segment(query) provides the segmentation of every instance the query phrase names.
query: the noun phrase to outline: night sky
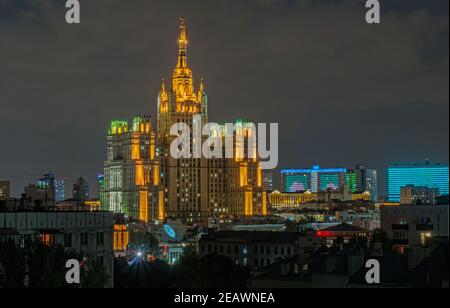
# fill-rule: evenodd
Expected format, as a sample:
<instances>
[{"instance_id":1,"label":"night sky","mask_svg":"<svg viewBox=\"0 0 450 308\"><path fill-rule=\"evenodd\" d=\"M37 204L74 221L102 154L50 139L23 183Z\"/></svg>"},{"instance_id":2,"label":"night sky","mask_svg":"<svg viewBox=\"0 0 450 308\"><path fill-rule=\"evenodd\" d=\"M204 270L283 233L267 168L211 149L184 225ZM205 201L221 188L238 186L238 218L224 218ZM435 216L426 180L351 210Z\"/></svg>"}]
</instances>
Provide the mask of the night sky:
<instances>
[{"instance_id":1,"label":"night sky","mask_svg":"<svg viewBox=\"0 0 450 308\"><path fill-rule=\"evenodd\" d=\"M131 118L135 113L151 114L156 122L156 100L162 78L170 79L176 60L179 16L185 16L190 40L189 62L194 72L196 85L204 76L209 97L210 120L224 122L244 117L257 122L277 122L280 126L280 167L309 167L313 164L329 167L351 167L360 163L380 170L381 193L384 185L385 167L394 162L419 162L427 158L438 162L449 163L449 35L448 0L382 0L381 25L366 25L364 0L157 0L81 0L81 25L65 24L65 0L0 0L0 178L13 180L13 195L20 195L24 186L49 170L68 178L69 187L81 174L91 183L93 195L97 194L96 175L101 172L106 153L106 134L109 121L114 118Z\"/></svg>"}]
</instances>

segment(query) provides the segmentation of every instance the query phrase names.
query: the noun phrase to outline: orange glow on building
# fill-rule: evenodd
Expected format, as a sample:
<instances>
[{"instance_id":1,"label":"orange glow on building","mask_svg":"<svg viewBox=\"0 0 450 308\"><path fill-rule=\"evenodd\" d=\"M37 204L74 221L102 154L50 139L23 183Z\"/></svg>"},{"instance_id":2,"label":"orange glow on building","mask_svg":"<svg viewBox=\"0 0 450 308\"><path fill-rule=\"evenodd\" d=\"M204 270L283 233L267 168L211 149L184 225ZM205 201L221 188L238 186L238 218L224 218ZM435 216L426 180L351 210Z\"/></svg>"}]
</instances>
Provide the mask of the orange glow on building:
<instances>
[{"instance_id":1,"label":"orange glow on building","mask_svg":"<svg viewBox=\"0 0 450 308\"><path fill-rule=\"evenodd\" d=\"M262 187L262 172L261 165L259 162L257 169L257 187Z\"/></svg>"},{"instance_id":2,"label":"orange glow on building","mask_svg":"<svg viewBox=\"0 0 450 308\"><path fill-rule=\"evenodd\" d=\"M318 194L307 191L303 193L282 193L278 191L273 191L275 192L270 193L268 197L270 205L275 208L299 208L303 204L316 201L318 200Z\"/></svg>"},{"instance_id":3,"label":"orange glow on building","mask_svg":"<svg viewBox=\"0 0 450 308\"><path fill-rule=\"evenodd\" d=\"M359 200L370 201L371 197L371 196L370 192L366 192L362 193L353 193L352 196L352 200L355 201Z\"/></svg>"},{"instance_id":4,"label":"orange glow on building","mask_svg":"<svg viewBox=\"0 0 450 308\"><path fill-rule=\"evenodd\" d=\"M160 191L159 193L158 202L158 220L163 221L165 218L165 212L164 208L165 206L164 191Z\"/></svg>"},{"instance_id":5,"label":"orange glow on building","mask_svg":"<svg viewBox=\"0 0 450 308\"><path fill-rule=\"evenodd\" d=\"M247 186L248 184L248 170L247 165L246 163L242 163L240 166L240 186L243 187Z\"/></svg>"},{"instance_id":6,"label":"orange glow on building","mask_svg":"<svg viewBox=\"0 0 450 308\"><path fill-rule=\"evenodd\" d=\"M153 175L154 183L152 183L156 186L160 184L160 170L159 165L154 165L154 167L153 171L154 173Z\"/></svg>"},{"instance_id":7,"label":"orange glow on building","mask_svg":"<svg viewBox=\"0 0 450 308\"><path fill-rule=\"evenodd\" d=\"M243 160L245 156L245 151L243 141L239 141L241 140L237 141L236 141L234 149L234 154L235 162L239 162L243 161Z\"/></svg>"},{"instance_id":8,"label":"orange glow on building","mask_svg":"<svg viewBox=\"0 0 450 308\"><path fill-rule=\"evenodd\" d=\"M126 225L119 224L121 225L114 225L113 244L114 252L125 252L127 249L129 242L129 233Z\"/></svg>"},{"instance_id":9,"label":"orange glow on building","mask_svg":"<svg viewBox=\"0 0 450 308\"><path fill-rule=\"evenodd\" d=\"M400 203L390 202L385 202L380 204L382 208L383 207L396 207L400 206Z\"/></svg>"},{"instance_id":10,"label":"orange glow on building","mask_svg":"<svg viewBox=\"0 0 450 308\"><path fill-rule=\"evenodd\" d=\"M267 192L263 191L262 194L262 201L261 199L262 206L261 213L263 216L267 216Z\"/></svg>"},{"instance_id":11,"label":"orange glow on building","mask_svg":"<svg viewBox=\"0 0 450 308\"><path fill-rule=\"evenodd\" d=\"M136 185L141 186L145 185L145 178L144 165L142 164L137 164L136 167L135 175Z\"/></svg>"},{"instance_id":12,"label":"orange glow on building","mask_svg":"<svg viewBox=\"0 0 450 308\"><path fill-rule=\"evenodd\" d=\"M90 211L99 211L101 206L101 204L100 200L88 200L86 201L85 202L85 206L89 207Z\"/></svg>"},{"instance_id":13,"label":"orange glow on building","mask_svg":"<svg viewBox=\"0 0 450 308\"><path fill-rule=\"evenodd\" d=\"M55 236L52 234L41 234L40 236L40 240L43 245L48 246L53 246L55 243Z\"/></svg>"},{"instance_id":14,"label":"orange glow on building","mask_svg":"<svg viewBox=\"0 0 450 308\"><path fill-rule=\"evenodd\" d=\"M135 138L133 138L132 141L132 147L131 152L132 160L139 160L140 158L140 150L139 139Z\"/></svg>"},{"instance_id":15,"label":"orange glow on building","mask_svg":"<svg viewBox=\"0 0 450 308\"><path fill-rule=\"evenodd\" d=\"M146 191L141 191L139 195L139 206L140 220L144 222L148 222L148 192Z\"/></svg>"},{"instance_id":16,"label":"orange glow on building","mask_svg":"<svg viewBox=\"0 0 450 308\"><path fill-rule=\"evenodd\" d=\"M246 191L244 195L245 197L245 216L252 216L253 214L253 194L251 190L250 191Z\"/></svg>"},{"instance_id":17,"label":"orange glow on building","mask_svg":"<svg viewBox=\"0 0 450 308\"><path fill-rule=\"evenodd\" d=\"M156 153L156 147L154 143L154 141L152 141L152 143L150 147L150 159L153 160L155 159Z\"/></svg>"}]
</instances>

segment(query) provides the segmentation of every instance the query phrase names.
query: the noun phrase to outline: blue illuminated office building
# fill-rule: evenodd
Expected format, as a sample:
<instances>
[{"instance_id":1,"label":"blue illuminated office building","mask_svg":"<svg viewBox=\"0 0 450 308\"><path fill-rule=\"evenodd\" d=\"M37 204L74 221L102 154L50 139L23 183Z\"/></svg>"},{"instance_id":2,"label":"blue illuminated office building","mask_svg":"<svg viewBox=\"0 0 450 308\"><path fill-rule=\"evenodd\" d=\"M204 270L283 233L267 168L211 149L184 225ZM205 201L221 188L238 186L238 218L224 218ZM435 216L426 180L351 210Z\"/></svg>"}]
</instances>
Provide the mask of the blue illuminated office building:
<instances>
[{"instance_id":1,"label":"blue illuminated office building","mask_svg":"<svg viewBox=\"0 0 450 308\"><path fill-rule=\"evenodd\" d=\"M303 192L308 190L312 192L316 192L330 190L340 190L344 189L346 182L346 177L347 169L343 168L337 168L323 169L318 166L314 166L310 169L284 169L281 171L282 179L282 190L285 192Z\"/></svg>"},{"instance_id":2,"label":"blue illuminated office building","mask_svg":"<svg viewBox=\"0 0 450 308\"><path fill-rule=\"evenodd\" d=\"M388 199L392 202L400 202L400 196L401 188L410 185L420 186L439 189L440 195L449 195L449 166L446 164L433 164L427 161L423 164L395 165L388 166Z\"/></svg>"}]
</instances>

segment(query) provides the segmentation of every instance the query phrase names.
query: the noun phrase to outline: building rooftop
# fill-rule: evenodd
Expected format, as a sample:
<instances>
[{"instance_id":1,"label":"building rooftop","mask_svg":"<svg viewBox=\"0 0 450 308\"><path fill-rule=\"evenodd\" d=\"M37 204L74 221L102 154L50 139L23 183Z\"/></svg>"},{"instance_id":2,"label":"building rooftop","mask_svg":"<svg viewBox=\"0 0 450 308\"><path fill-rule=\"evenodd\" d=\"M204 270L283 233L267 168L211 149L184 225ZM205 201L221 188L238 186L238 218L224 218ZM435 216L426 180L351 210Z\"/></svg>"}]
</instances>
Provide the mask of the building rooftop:
<instances>
[{"instance_id":1,"label":"building rooftop","mask_svg":"<svg viewBox=\"0 0 450 308\"><path fill-rule=\"evenodd\" d=\"M282 174L293 173L346 173L348 169L344 168L328 168L324 169L319 167L320 166L313 166L313 168L309 169L282 169L281 172Z\"/></svg>"},{"instance_id":2,"label":"building rooftop","mask_svg":"<svg viewBox=\"0 0 450 308\"><path fill-rule=\"evenodd\" d=\"M357 227L347 223L344 223L337 225L322 229L319 231L336 232L363 232L367 231L367 230Z\"/></svg>"},{"instance_id":3,"label":"building rooftop","mask_svg":"<svg viewBox=\"0 0 450 308\"><path fill-rule=\"evenodd\" d=\"M232 242L250 242L273 243L279 243L294 242L298 240L303 234L296 232L281 232L259 231L221 231L212 234L206 235L202 237L201 241L209 241Z\"/></svg>"},{"instance_id":4,"label":"building rooftop","mask_svg":"<svg viewBox=\"0 0 450 308\"><path fill-rule=\"evenodd\" d=\"M393 164L389 165L389 168L433 168L443 168L447 167L448 169L448 164L438 163L432 163L428 161L427 162L421 163L400 164Z\"/></svg>"}]
</instances>

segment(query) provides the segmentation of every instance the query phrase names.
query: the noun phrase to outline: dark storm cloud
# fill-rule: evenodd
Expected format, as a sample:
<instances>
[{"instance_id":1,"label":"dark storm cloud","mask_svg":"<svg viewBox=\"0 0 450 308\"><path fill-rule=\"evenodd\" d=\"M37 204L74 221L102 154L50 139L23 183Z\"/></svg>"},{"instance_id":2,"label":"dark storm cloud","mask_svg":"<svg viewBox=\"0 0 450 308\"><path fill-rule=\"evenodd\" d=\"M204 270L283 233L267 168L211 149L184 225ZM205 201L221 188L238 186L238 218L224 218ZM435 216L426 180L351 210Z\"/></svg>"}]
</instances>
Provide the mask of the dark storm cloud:
<instances>
[{"instance_id":1,"label":"dark storm cloud","mask_svg":"<svg viewBox=\"0 0 450 308\"><path fill-rule=\"evenodd\" d=\"M204 76L207 85L211 121L229 121L240 116L259 122L280 122L280 167L305 167L314 163L326 166L351 166L359 162L382 170L391 162L422 160L426 157L443 162L448 162L448 109L449 103L448 78L448 1L406 1L396 0L382 1L382 24L368 26L364 20L364 1L258 0L198 0L194 1L104 0L81 0L81 25L65 25L65 0L0 0L0 117L2 148L0 152L0 169L7 170L14 180L14 193L19 193L32 176L52 170L71 179L83 174L92 183L101 171L105 153L105 132L111 118L129 118L138 113L150 113L155 117L156 99L162 76L169 80L176 58L176 39L179 16L186 16L190 40L189 59L197 82Z\"/></svg>"}]
</instances>

